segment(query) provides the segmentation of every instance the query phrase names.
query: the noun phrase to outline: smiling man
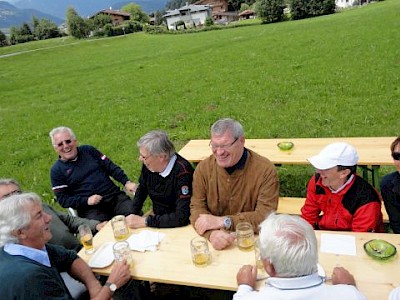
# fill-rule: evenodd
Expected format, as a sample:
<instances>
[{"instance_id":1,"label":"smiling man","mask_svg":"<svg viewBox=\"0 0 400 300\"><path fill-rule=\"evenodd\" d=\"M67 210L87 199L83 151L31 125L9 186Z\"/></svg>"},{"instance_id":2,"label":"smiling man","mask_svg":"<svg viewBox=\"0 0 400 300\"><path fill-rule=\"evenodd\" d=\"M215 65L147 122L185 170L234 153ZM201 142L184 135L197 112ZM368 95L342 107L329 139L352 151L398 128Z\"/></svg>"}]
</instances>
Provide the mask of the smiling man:
<instances>
[{"instance_id":1,"label":"smiling man","mask_svg":"<svg viewBox=\"0 0 400 300\"><path fill-rule=\"evenodd\" d=\"M130 279L130 271L126 261L115 264L107 280L114 285L115 289L111 289L108 285L102 286L92 272L89 266L72 250L68 250L61 246L46 243L52 238L50 227L52 219L50 215L44 212L40 197L34 193L23 193L9 196L0 202L0 287L0 294L2 299L73 299L59 272L67 272L76 279L85 284L92 299L110 299L116 289L121 287Z\"/></svg>"},{"instance_id":2,"label":"smiling man","mask_svg":"<svg viewBox=\"0 0 400 300\"><path fill-rule=\"evenodd\" d=\"M135 228L145 227L166 228L184 226L189 223L190 207L190 200L192 193L193 168L188 161L175 152L175 147L165 131L161 130L154 130L147 133L138 140L137 144L139 151L139 159L143 164L139 180L139 184L134 197L134 214L127 216L128 227ZM152 213L147 216L141 216L142 206L149 195L152 202Z\"/></svg>"},{"instance_id":3,"label":"smiling man","mask_svg":"<svg viewBox=\"0 0 400 300\"><path fill-rule=\"evenodd\" d=\"M341 142L329 144L319 154L308 159L308 161L315 167L316 172L310 180L307 189L307 195L305 203L301 210L303 218L309 222L315 229L366 232L384 232L383 219L381 211L381 200L379 195L375 189L366 181L356 174L358 158L358 155L354 147L347 143Z\"/></svg>"},{"instance_id":4,"label":"smiling man","mask_svg":"<svg viewBox=\"0 0 400 300\"><path fill-rule=\"evenodd\" d=\"M276 210L279 197L279 183L275 166L267 159L244 147L245 139L242 125L235 120L228 118L218 120L212 125L210 147L213 153L210 157L200 162L194 171L193 194L191 201L191 222L198 234L206 236L216 250L221 250L232 244L235 239L231 232L235 230L236 224L242 221L251 222L254 231L258 233L258 226L270 212Z\"/></svg>"},{"instance_id":5,"label":"smiling man","mask_svg":"<svg viewBox=\"0 0 400 300\"><path fill-rule=\"evenodd\" d=\"M133 209L133 203L129 196L115 184L111 177L123 185L128 192L134 192L136 189L136 184L132 183L122 169L111 161L108 157L92 146L88 145L79 146L75 135L71 129L67 127L56 127L49 133L53 147L59 158L52 167L50 173L52 188L58 202L65 208L71 207L77 210L79 216L87 218L102 221L110 220L114 215L128 215L132 213Z\"/></svg>"}]
</instances>

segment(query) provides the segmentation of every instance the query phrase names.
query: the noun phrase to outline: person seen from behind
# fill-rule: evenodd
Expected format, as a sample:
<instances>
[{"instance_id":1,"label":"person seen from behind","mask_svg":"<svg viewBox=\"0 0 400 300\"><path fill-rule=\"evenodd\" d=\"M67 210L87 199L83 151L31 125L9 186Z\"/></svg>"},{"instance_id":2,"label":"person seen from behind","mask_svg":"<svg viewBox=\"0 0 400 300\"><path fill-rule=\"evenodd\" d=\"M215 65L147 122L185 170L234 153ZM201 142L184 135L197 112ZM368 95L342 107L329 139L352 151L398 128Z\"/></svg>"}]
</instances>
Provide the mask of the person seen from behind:
<instances>
[{"instance_id":1,"label":"person seen from behind","mask_svg":"<svg viewBox=\"0 0 400 300\"><path fill-rule=\"evenodd\" d=\"M344 267L335 267L332 274L332 284L325 284L325 278L318 275L318 246L316 237L312 226L299 216L272 213L261 223L259 236L260 246L260 252L262 263L269 276L265 284L259 291L255 290L257 278L257 267L253 265L245 265L238 271L237 276L238 289L232 300L259 300L266 299L271 300L286 299L307 300L312 299L335 300L339 299L354 300L366 300L365 296L357 289L354 277Z\"/></svg>"}]
</instances>

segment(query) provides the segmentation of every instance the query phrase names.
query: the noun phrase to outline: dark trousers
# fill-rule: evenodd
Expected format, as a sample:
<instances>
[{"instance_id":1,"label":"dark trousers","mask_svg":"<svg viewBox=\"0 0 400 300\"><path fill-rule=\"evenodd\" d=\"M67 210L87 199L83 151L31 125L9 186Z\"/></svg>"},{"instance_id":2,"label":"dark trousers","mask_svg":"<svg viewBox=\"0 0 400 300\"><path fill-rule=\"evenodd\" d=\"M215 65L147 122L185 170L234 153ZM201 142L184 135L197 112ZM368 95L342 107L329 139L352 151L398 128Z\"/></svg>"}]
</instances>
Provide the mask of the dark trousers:
<instances>
[{"instance_id":1,"label":"dark trousers","mask_svg":"<svg viewBox=\"0 0 400 300\"><path fill-rule=\"evenodd\" d=\"M96 205L90 206L84 209L79 209L78 212L79 217L97 220L101 222L110 220L113 217L117 215L122 215L126 216L133 213L133 201L124 191L119 191L119 192L104 196L100 203Z\"/></svg>"}]
</instances>

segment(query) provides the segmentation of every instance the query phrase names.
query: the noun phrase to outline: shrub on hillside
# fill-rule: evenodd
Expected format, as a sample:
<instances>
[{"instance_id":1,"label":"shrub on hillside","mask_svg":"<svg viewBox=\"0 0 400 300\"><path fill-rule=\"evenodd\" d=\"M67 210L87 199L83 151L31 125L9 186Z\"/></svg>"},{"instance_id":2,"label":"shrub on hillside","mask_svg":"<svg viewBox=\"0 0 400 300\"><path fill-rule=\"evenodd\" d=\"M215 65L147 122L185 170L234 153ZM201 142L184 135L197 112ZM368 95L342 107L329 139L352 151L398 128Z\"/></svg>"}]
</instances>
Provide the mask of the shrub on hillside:
<instances>
[{"instance_id":1,"label":"shrub on hillside","mask_svg":"<svg viewBox=\"0 0 400 300\"><path fill-rule=\"evenodd\" d=\"M312 17L323 15L331 14L335 12L335 0L289 0L289 3L291 12L291 16L293 20L297 20Z\"/></svg>"},{"instance_id":2,"label":"shrub on hillside","mask_svg":"<svg viewBox=\"0 0 400 300\"><path fill-rule=\"evenodd\" d=\"M161 26L150 25L146 25L143 27L143 31L147 33L152 34L168 33L168 29L164 26L160 25Z\"/></svg>"},{"instance_id":3,"label":"shrub on hillside","mask_svg":"<svg viewBox=\"0 0 400 300\"><path fill-rule=\"evenodd\" d=\"M8 44L7 38L5 34L0 30L0 47L7 46Z\"/></svg>"},{"instance_id":4,"label":"shrub on hillside","mask_svg":"<svg viewBox=\"0 0 400 300\"><path fill-rule=\"evenodd\" d=\"M205 21L205 26L212 26L214 23L212 18L211 17L207 17Z\"/></svg>"},{"instance_id":5,"label":"shrub on hillside","mask_svg":"<svg viewBox=\"0 0 400 300\"><path fill-rule=\"evenodd\" d=\"M279 22L284 20L284 11L285 5L283 0L257 0L256 3L255 8L258 16L264 24L268 23L272 23Z\"/></svg>"}]
</instances>

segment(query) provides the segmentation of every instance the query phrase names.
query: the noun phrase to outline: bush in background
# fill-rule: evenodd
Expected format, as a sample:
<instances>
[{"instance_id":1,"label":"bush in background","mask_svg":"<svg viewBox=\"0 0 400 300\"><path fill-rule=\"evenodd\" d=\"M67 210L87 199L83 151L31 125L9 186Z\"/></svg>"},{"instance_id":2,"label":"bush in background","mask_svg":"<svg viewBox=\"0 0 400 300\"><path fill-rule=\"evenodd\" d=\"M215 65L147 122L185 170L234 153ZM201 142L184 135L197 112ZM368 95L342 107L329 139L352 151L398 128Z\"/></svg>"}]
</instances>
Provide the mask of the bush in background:
<instances>
[{"instance_id":1,"label":"bush in background","mask_svg":"<svg viewBox=\"0 0 400 300\"><path fill-rule=\"evenodd\" d=\"M284 11L285 5L283 1L284 0L258 0L256 3L255 7L257 15L261 20L263 24L279 22L284 20Z\"/></svg>"}]
</instances>

